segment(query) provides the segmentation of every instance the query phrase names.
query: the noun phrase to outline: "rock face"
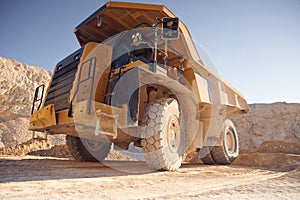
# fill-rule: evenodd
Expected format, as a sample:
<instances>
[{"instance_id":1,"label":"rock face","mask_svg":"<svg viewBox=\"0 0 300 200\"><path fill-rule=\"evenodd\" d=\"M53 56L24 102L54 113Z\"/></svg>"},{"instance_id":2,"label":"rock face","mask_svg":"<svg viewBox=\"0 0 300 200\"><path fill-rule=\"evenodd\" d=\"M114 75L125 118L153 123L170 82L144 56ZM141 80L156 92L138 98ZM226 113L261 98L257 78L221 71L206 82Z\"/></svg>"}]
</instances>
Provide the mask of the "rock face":
<instances>
[{"instance_id":1,"label":"rock face","mask_svg":"<svg viewBox=\"0 0 300 200\"><path fill-rule=\"evenodd\" d=\"M49 83L51 73L45 70L40 67L34 66L29 66L13 60L0 57L0 140L0 147L4 147L17 145L27 141L31 136L32 132L28 131L29 117L31 113L31 109L34 93L35 88L40 85L43 84L47 85L48 81Z\"/></svg>"},{"instance_id":2,"label":"rock face","mask_svg":"<svg viewBox=\"0 0 300 200\"><path fill-rule=\"evenodd\" d=\"M243 149L253 150L263 143L265 141L278 140L282 140L287 141L296 142L300 143L300 104L276 103L271 104L254 104L250 105L251 112L243 115L233 117L232 119L237 129L239 136L240 144L240 148ZM300 153L300 149L298 149L299 154Z\"/></svg>"}]
</instances>

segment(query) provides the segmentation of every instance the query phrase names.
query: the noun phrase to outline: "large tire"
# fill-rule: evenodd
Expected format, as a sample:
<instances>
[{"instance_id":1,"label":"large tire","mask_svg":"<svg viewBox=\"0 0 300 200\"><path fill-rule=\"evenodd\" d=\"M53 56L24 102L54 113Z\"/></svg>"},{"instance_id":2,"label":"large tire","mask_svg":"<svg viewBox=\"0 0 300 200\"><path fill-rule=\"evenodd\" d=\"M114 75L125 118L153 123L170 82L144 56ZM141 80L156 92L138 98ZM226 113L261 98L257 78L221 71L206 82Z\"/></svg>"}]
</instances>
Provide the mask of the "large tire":
<instances>
[{"instance_id":1,"label":"large tire","mask_svg":"<svg viewBox=\"0 0 300 200\"><path fill-rule=\"evenodd\" d=\"M235 127L232 121L228 119L226 119L223 123L223 130L220 140L221 138L221 146L216 146L212 148L211 154L216 163L221 164L230 164L235 160L239 153L239 144L238 135Z\"/></svg>"},{"instance_id":2,"label":"large tire","mask_svg":"<svg viewBox=\"0 0 300 200\"><path fill-rule=\"evenodd\" d=\"M213 157L211 153L211 151L213 147L207 146L205 146L199 150L199 156L204 164L215 164L216 162Z\"/></svg>"},{"instance_id":3,"label":"large tire","mask_svg":"<svg viewBox=\"0 0 300 200\"><path fill-rule=\"evenodd\" d=\"M182 162L185 149L184 133L180 128L180 120L181 120L178 102L172 98L165 98L163 99L158 99L149 105L143 118L143 125L141 134L144 138L142 141L143 150L145 159L147 164L152 168L157 170L161 169L165 170L174 171L180 167Z\"/></svg>"},{"instance_id":4,"label":"large tire","mask_svg":"<svg viewBox=\"0 0 300 200\"><path fill-rule=\"evenodd\" d=\"M220 138L221 142L221 146L213 146L215 147L207 146L203 147L199 152L199 156L205 165L206 164L230 164L235 160L239 153L239 144L237 132L235 127L232 121L228 119L226 119L223 123L223 127L222 132Z\"/></svg>"},{"instance_id":5,"label":"large tire","mask_svg":"<svg viewBox=\"0 0 300 200\"><path fill-rule=\"evenodd\" d=\"M109 152L111 148L112 143L104 142L99 142L86 139L67 135L66 138L66 143L69 149L70 153L74 158L75 159L84 162L97 162L102 161L105 159Z\"/></svg>"}]
</instances>

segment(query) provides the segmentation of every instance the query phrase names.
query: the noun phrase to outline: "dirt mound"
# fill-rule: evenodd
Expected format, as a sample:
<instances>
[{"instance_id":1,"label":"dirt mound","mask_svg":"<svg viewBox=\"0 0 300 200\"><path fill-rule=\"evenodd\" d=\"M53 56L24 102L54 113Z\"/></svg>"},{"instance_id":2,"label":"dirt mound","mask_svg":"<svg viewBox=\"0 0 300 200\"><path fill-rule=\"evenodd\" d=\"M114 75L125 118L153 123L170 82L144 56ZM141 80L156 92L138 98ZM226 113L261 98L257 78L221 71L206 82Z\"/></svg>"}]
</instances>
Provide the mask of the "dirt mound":
<instances>
[{"instance_id":1,"label":"dirt mound","mask_svg":"<svg viewBox=\"0 0 300 200\"><path fill-rule=\"evenodd\" d=\"M266 141L261 144L258 148L254 150L254 152L261 153L279 153L292 154L296 154L300 155L300 142L295 142L283 140L273 140L269 141Z\"/></svg>"},{"instance_id":2,"label":"dirt mound","mask_svg":"<svg viewBox=\"0 0 300 200\"><path fill-rule=\"evenodd\" d=\"M252 151L245 151L240 154L233 164L235 165L261 168L285 171L291 170L299 168L300 164L300 142L294 142L283 140L272 140L270 141L266 141L262 143L259 147Z\"/></svg>"},{"instance_id":3,"label":"dirt mound","mask_svg":"<svg viewBox=\"0 0 300 200\"><path fill-rule=\"evenodd\" d=\"M30 151L27 155L39 156L48 157L65 158L73 158L71 154L69 152L67 145L58 145L54 146L49 149L43 149L34 151Z\"/></svg>"},{"instance_id":4,"label":"dirt mound","mask_svg":"<svg viewBox=\"0 0 300 200\"><path fill-rule=\"evenodd\" d=\"M281 171L288 171L296 169L300 170L300 142L292 142L284 140L283 141L279 140L272 140L263 142L260 146L252 151L245 149L241 150L240 154L237 158L233 163L233 165L244 166L249 167L253 167L265 169ZM188 154L185 160L186 163L190 163L195 164L203 163L196 152L193 152Z\"/></svg>"},{"instance_id":5,"label":"dirt mound","mask_svg":"<svg viewBox=\"0 0 300 200\"><path fill-rule=\"evenodd\" d=\"M50 142L45 140L30 140L26 142L16 146L3 148L0 148L0 156L12 155L13 156L23 156L33 151L49 149L54 145Z\"/></svg>"},{"instance_id":6,"label":"dirt mound","mask_svg":"<svg viewBox=\"0 0 300 200\"><path fill-rule=\"evenodd\" d=\"M254 167L268 169L272 170L287 171L295 169L299 167L300 165L300 155L291 154L277 153L251 153L247 154L243 154L239 155L237 159L235 160L233 164L236 165L241 166Z\"/></svg>"}]
</instances>

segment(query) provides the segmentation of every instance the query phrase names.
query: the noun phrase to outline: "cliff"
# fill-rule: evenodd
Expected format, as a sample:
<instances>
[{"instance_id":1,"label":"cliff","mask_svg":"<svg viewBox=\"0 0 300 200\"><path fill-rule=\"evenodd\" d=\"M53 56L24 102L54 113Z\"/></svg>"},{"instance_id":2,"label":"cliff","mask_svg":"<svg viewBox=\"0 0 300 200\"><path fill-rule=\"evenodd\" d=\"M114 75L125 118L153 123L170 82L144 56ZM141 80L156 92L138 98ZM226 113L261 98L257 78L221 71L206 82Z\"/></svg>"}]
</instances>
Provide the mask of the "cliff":
<instances>
[{"instance_id":1,"label":"cliff","mask_svg":"<svg viewBox=\"0 0 300 200\"><path fill-rule=\"evenodd\" d=\"M232 119L237 129L239 135L240 145L240 149L247 149L252 150L256 148L261 145L264 141L279 140L289 141L296 142L300 142L300 104L294 103L289 103L277 102L279 103L267 104L254 104L250 105L251 112L243 115L233 117Z\"/></svg>"},{"instance_id":2,"label":"cliff","mask_svg":"<svg viewBox=\"0 0 300 200\"><path fill-rule=\"evenodd\" d=\"M28 141L31 137L32 133L28 131L29 117L31 113L31 108L33 99L34 91L36 87L42 84L46 84L49 82L51 73L38 66L30 66L11 59L0 57L0 147L14 146L22 143Z\"/></svg>"}]
</instances>

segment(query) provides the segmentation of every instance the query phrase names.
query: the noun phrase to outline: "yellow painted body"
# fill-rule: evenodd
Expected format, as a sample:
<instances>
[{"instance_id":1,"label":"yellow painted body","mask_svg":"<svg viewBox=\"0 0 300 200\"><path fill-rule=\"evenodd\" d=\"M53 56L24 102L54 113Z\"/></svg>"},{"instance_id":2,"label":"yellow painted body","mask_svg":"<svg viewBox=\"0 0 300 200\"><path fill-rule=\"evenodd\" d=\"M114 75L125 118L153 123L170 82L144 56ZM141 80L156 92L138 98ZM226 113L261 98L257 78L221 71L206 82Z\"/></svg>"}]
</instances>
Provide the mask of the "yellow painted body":
<instances>
[{"instance_id":1,"label":"yellow painted body","mask_svg":"<svg viewBox=\"0 0 300 200\"><path fill-rule=\"evenodd\" d=\"M54 105L52 104L53 105L49 105L37 111L30 116L30 123L29 128L30 130L41 129L52 126L56 125L56 118L55 114Z\"/></svg>"},{"instance_id":2,"label":"yellow painted body","mask_svg":"<svg viewBox=\"0 0 300 200\"><path fill-rule=\"evenodd\" d=\"M29 129L36 131L46 131L51 134L56 134L63 133L76 136L81 124L83 129L93 129L95 133L93 136L84 136L95 139L98 134L105 134L112 140L117 139L121 140L122 137L117 128L126 126L128 105L124 105L120 108L113 107L105 104L105 98L112 59L112 48L108 45L101 43L118 33L131 29L137 24L141 22L146 22L152 24L155 17L177 17L163 5L142 4L121 2L109 2L103 7L97 11L81 24L75 28L74 32L80 44L84 49L70 94L69 102L73 102L73 117L68 116L69 109L60 111L55 113L54 105L48 105L35 112L30 118L30 124ZM211 121L213 113L212 108L215 104L224 106L226 110L225 116L230 116L243 113L248 112L249 108L244 96L240 93L214 71L204 64L199 55L188 30L184 23L180 21L179 30L184 37L172 42L178 47L178 51L185 55L183 70L183 77L188 81L192 91L195 95L199 112L199 129L195 146L202 147L206 132L215 132L209 127L218 127L219 120ZM127 71L135 68L139 68L139 73L145 76L157 77L157 81L166 80L171 83L175 90L182 87L178 81L175 81L177 72L171 69L165 74L158 71L156 74L148 72L149 66L141 61L136 61L125 66L121 71ZM158 87L158 92L149 94L146 98L146 88L141 88L140 96L139 115L140 121L147 105L142 102L150 101L156 98L164 98L169 91L162 87ZM89 80L79 85L79 81L89 77L88 64L95 64L95 74L102 74L98 79L93 82ZM88 93L86 88L90 88L94 85L95 87L92 94L93 98L91 102L92 112L96 114L92 118L87 114L89 111ZM113 70L111 75L117 75L121 69ZM96 125L99 120L102 130ZM80 125L75 128L74 120ZM163 58L158 55L158 60Z\"/></svg>"}]
</instances>

